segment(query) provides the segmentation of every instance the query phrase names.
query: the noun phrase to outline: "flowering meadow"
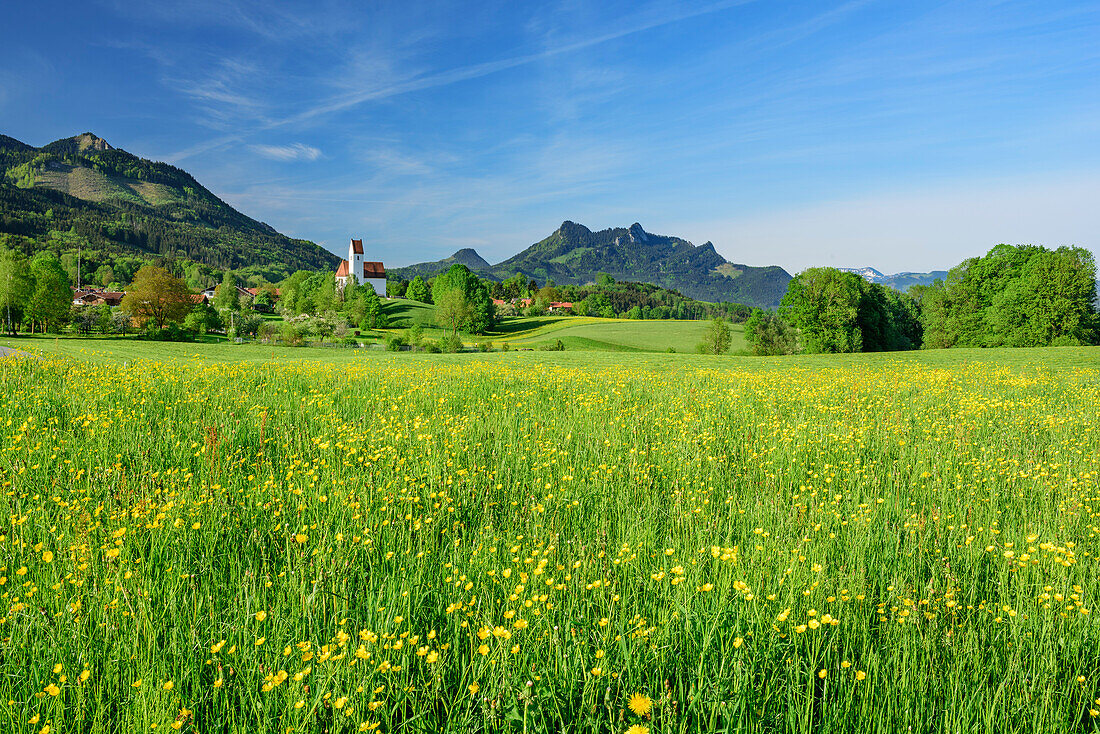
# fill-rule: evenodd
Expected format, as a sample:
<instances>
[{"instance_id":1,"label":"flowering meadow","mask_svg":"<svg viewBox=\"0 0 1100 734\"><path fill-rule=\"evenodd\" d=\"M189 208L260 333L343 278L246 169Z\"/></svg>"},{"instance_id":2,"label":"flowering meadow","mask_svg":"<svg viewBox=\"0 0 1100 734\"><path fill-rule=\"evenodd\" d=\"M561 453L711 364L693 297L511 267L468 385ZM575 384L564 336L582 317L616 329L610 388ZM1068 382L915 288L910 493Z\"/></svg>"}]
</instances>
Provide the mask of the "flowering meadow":
<instances>
[{"instance_id":1,"label":"flowering meadow","mask_svg":"<svg viewBox=\"0 0 1100 734\"><path fill-rule=\"evenodd\" d=\"M15 732L648 732L744 731L1093 732L1100 722L1100 546L1100 353L1082 349L772 359L563 354L371 355L345 362L108 361L49 356L0 359L0 730Z\"/></svg>"}]
</instances>

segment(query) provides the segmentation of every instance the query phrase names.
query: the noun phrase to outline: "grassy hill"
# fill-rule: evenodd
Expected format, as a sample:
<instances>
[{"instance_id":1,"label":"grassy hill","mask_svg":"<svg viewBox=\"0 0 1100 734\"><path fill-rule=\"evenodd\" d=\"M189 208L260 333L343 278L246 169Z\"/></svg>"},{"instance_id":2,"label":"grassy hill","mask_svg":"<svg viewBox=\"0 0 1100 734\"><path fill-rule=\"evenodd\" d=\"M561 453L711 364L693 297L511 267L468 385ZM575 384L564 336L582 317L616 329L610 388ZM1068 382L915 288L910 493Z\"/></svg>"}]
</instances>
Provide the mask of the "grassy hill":
<instances>
[{"instance_id":1,"label":"grassy hill","mask_svg":"<svg viewBox=\"0 0 1100 734\"><path fill-rule=\"evenodd\" d=\"M640 320L548 315L537 317L519 317L502 320L492 332L480 337L463 336L468 341L491 341L497 348L505 344L514 349L535 349L555 344L559 338L568 350L587 351L644 352L666 352L671 348L679 353L694 352L710 322L703 320ZM384 304L383 309L389 319L389 331L398 331L419 323L423 327L425 337L437 339L446 333L435 325L435 306L405 299L392 299ZM736 352L745 348L743 324L732 324L732 350Z\"/></svg>"},{"instance_id":2,"label":"grassy hill","mask_svg":"<svg viewBox=\"0 0 1100 734\"><path fill-rule=\"evenodd\" d=\"M527 330L505 333L500 340L515 348L548 346L560 339L568 351L667 352L670 348L679 353L695 352L710 322L699 320L684 321L668 320L634 320L587 318L556 318ZM737 324L731 327L732 351L745 349L743 325ZM510 325L505 323L502 330Z\"/></svg>"},{"instance_id":3,"label":"grassy hill","mask_svg":"<svg viewBox=\"0 0 1100 734\"><path fill-rule=\"evenodd\" d=\"M110 261L113 256L127 255L147 259L162 257L184 258L220 269L249 269L273 281L299 269L335 268L339 258L313 242L285 237L268 225L250 218L226 204L186 172L168 164L150 161L113 147L90 132L36 148L7 136L0 136L0 236L30 252L44 246L62 253L79 248L92 260Z\"/></svg>"}]
</instances>

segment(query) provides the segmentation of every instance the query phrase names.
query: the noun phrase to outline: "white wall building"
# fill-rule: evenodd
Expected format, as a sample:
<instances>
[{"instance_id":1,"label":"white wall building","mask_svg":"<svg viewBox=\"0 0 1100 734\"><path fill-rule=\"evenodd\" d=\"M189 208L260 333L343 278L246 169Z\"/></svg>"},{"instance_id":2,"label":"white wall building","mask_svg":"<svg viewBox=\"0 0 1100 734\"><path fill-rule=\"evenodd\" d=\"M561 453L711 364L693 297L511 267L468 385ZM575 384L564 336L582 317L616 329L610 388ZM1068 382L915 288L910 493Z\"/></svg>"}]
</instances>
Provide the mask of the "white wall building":
<instances>
[{"instance_id":1,"label":"white wall building","mask_svg":"<svg viewBox=\"0 0 1100 734\"><path fill-rule=\"evenodd\" d=\"M338 267L335 275L338 287L344 288L350 275L354 275L360 285L370 285L380 297L386 297L386 276L383 262L365 260L362 240L352 239L349 246L348 258L342 261Z\"/></svg>"}]
</instances>

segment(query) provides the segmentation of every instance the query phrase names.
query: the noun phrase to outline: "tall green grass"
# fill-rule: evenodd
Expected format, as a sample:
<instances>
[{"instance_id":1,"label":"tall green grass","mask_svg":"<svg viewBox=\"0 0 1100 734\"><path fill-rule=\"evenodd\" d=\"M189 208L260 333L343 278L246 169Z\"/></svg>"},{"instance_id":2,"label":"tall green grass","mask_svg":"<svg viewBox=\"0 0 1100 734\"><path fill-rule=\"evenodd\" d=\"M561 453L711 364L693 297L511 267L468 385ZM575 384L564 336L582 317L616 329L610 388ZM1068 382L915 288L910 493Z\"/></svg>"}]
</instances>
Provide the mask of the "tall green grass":
<instances>
[{"instance_id":1,"label":"tall green grass","mask_svg":"<svg viewBox=\"0 0 1100 734\"><path fill-rule=\"evenodd\" d=\"M236 363L183 353L159 362L138 355L10 358L0 361L0 481L3 485L0 728L9 731L217 731L628 731L1095 731L1100 697L1100 631L1096 626L1100 353L1083 349L764 359L612 354L360 355L342 362L286 361L220 347L239 356ZM653 702L646 716L626 707L635 692Z\"/></svg>"}]
</instances>

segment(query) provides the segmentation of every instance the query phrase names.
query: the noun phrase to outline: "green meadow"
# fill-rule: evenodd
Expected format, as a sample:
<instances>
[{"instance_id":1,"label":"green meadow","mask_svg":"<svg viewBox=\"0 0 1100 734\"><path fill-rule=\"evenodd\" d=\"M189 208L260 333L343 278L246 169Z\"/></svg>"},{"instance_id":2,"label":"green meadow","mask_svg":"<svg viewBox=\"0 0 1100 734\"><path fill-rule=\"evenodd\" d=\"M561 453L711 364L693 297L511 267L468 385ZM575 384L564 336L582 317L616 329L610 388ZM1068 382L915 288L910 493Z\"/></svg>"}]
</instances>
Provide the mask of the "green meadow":
<instances>
[{"instance_id":1,"label":"green meadow","mask_svg":"<svg viewBox=\"0 0 1100 734\"><path fill-rule=\"evenodd\" d=\"M770 358L603 351L438 354L44 337L0 341L22 352L0 360L0 637L0 726L4 731L405 732L989 731L1093 732L1100 720L1100 637L1095 606L1100 588L1100 349L972 350ZM597 340L634 348L673 338L610 322ZM514 334L517 342L590 338L573 319Z\"/></svg>"}]
</instances>

